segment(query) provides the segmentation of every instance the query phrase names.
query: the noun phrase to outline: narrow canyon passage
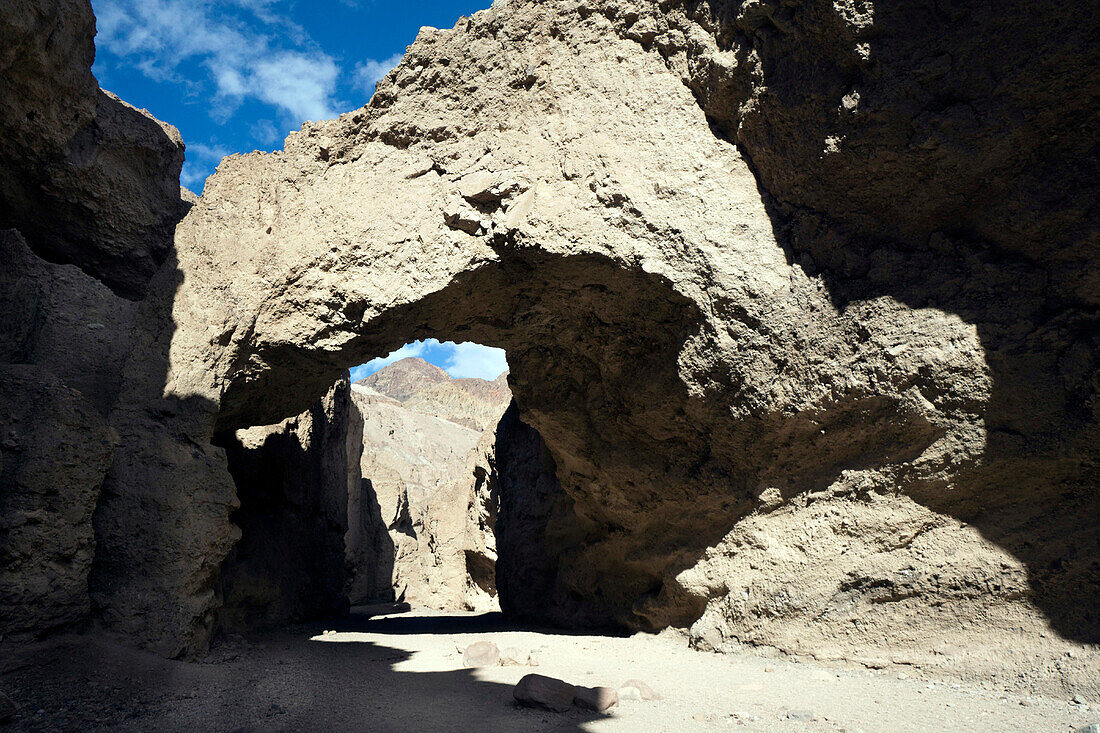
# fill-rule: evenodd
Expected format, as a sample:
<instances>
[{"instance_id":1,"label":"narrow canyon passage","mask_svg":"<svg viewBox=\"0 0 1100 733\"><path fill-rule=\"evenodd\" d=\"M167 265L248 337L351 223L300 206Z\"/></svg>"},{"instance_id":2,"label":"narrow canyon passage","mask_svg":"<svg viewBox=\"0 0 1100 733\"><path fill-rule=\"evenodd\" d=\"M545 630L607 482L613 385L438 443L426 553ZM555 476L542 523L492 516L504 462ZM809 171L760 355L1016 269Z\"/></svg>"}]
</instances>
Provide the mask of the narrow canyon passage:
<instances>
[{"instance_id":1,"label":"narrow canyon passage","mask_svg":"<svg viewBox=\"0 0 1100 733\"><path fill-rule=\"evenodd\" d=\"M1100 710L1100 105L1100 5L894 0L501 0L410 29L398 49L367 52L375 30L409 12L441 17L439 4L332 3L324 12L292 0L6 0L0 29L0 725L15 730L711 730L1077 730ZM195 114L166 123L167 100L191 107L212 134L241 135L233 148L196 134ZM138 78L150 83L128 102L103 88Z\"/></svg>"},{"instance_id":2,"label":"narrow canyon passage","mask_svg":"<svg viewBox=\"0 0 1100 733\"><path fill-rule=\"evenodd\" d=\"M224 434L215 440L225 450L241 506L230 516L242 535L223 563L216 585L221 596L216 626L220 632L238 633L292 622L337 616L350 606L390 602L439 611L498 610L496 572L501 477L497 468L517 460L507 453L513 421L504 419L512 401L504 352L471 343L441 343L433 339L407 344L388 356L354 368L305 413L274 425L251 427ZM457 377L437 365L407 354L425 354L446 365Z\"/></svg>"}]
</instances>

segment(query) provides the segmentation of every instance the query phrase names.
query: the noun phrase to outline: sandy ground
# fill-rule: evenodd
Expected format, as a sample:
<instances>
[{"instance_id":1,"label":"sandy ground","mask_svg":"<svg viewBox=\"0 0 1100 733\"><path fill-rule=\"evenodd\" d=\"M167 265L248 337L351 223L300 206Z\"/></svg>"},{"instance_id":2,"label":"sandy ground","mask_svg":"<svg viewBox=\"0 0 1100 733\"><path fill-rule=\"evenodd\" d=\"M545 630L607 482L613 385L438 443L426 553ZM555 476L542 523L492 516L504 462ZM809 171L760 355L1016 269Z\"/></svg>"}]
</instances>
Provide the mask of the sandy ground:
<instances>
[{"instance_id":1,"label":"sandy ground","mask_svg":"<svg viewBox=\"0 0 1100 733\"><path fill-rule=\"evenodd\" d=\"M303 626L221 643L202 662L169 661L93 637L65 637L0 658L0 687L21 707L14 720L0 730L225 731L704 731L1071 731L1100 719L1100 710L1066 700L1020 696L995 689L918 679L897 670L836 669L752 653L720 655L692 651L676 636L599 637L518 630L502 624L498 615L446 615L423 613L371 617L363 612L323 626ZM520 708L512 702L512 685L532 671L580 684L616 686L635 676L646 681L665 697L656 702L624 701L604 716L579 710L558 714ZM539 667L463 668L459 650L480 639L539 653Z\"/></svg>"}]
</instances>

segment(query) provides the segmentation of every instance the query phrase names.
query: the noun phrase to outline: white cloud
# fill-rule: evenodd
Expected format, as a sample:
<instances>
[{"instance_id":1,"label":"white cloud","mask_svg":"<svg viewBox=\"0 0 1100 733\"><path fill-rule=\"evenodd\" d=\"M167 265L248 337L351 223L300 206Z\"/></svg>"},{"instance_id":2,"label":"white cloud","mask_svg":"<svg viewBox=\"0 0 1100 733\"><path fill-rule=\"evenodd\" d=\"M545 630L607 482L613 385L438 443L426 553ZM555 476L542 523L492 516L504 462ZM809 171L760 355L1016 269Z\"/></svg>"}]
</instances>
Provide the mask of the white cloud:
<instances>
[{"instance_id":1,"label":"white cloud","mask_svg":"<svg viewBox=\"0 0 1100 733\"><path fill-rule=\"evenodd\" d=\"M385 357L378 357L362 365L351 369L352 382L364 378L401 359L421 355L430 344L429 342L439 343L432 338L427 341L422 341L406 344Z\"/></svg>"},{"instance_id":2,"label":"white cloud","mask_svg":"<svg viewBox=\"0 0 1100 733\"><path fill-rule=\"evenodd\" d=\"M387 74L399 64L404 54L396 54L381 61L370 59L357 65L354 72L354 80L355 86L365 91L368 95L373 94L376 84Z\"/></svg>"},{"instance_id":3,"label":"white cloud","mask_svg":"<svg viewBox=\"0 0 1100 733\"><path fill-rule=\"evenodd\" d=\"M352 382L371 375L386 366L406 357L420 357L444 369L454 378L474 377L489 380L493 380L508 369L505 351L499 348L489 347L471 342L456 343L449 341L440 343L436 338L406 344L385 357L376 358L351 370Z\"/></svg>"},{"instance_id":4,"label":"white cloud","mask_svg":"<svg viewBox=\"0 0 1100 733\"><path fill-rule=\"evenodd\" d=\"M255 62L247 79L246 93L290 112L293 117L303 120L319 120L334 117L338 114L335 109L332 101L339 69L331 57L324 54L309 56L295 52L285 52Z\"/></svg>"},{"instance_id":5,"label":"white cloud","mask_svg":"<svg viewBox=\"0 0 1100 733\"><path fill-rule=\"evenodd\" d=\"M210 169L231 152L227 149L221 146L198 143L187 143L185 151L185 162L181 174L181 183L192 191L200 192Z\"/></svg>"},{"instance_id":6,"label":"white cloud","mask_svg":"<svg viewBox=\"0 0 1100 733\"><path fill-rule=\"evenodd\" d=\"M470 342L463 342L458 344L448 343L443 345L453 347L452 354L447 361L444 367L453 377L475 377L489 380L493 380L508 369L505 351L499 348L489 347Z\"/></svg>"},{"instance_id":7,"label":"white cloud","mask_svg":"<svg viewBox=\"0 0 1100 733\"><path fill-rule=\"evenodd\" d=\"M183 62L197 62L207 69L213 90L212 113L225 119L245 100L250 98L276 107L296 125L306 120L335 117L337 104L334 96L340 70L332 57L314 48L278 48L276 39L289 40L300 46L312 45L299 26L271 10L272 0L236 0L228 5L245 10L256 20L249 24L220 4L193 0L95 0L98 23L97 47L134 65L147 76L158 81L180 79L178 68ZM275 30L267 33L258 32L256 21Z\"/></svg>"},{"instance_id":8,"label":"white cloud","mask_svg":"<svg viewBox=\"0 0 1100 733\"><path fill-rule=\"evenodd\" d=\"M254 138L263 143L271 145L277 143L285 137L271 120L261 119L254 123L250 127L250 132Z\"/></svg>"}]
</instances>

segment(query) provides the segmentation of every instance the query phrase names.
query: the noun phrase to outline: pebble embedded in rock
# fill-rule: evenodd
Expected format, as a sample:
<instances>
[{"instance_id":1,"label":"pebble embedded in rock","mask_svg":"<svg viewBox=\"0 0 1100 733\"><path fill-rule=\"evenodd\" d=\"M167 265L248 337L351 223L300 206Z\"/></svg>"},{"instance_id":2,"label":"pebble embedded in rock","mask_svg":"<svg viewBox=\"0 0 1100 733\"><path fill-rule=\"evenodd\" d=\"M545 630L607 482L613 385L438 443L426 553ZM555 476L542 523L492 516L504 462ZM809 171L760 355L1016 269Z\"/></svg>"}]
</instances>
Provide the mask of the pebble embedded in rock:
<instances>
[{"instance_id":1,"label":"pebble embedded in rock","mask_svg":"<svg viewBox=\"0 0 1100 733\"><path fill-rule=\"evenodd\" d=\"M513 691L513 696L517 703L524 706L540 708L556 712L566 712L572 707L576 691L575 687L559 679L537 674L527 674L519 681Z\"/></svg>"},{"instance_id":2,"label":"pebble embedded in rock","mask_svg":"<svg viewBox=\"0 0 1100 733\"><path fill-rule=\"evenodd\" d=\"M637 679L630 679L623 683L618 690L620 698L630 700L653 701L662 699L662 696L658 693L644 681Z\"/></svg>"},{"instance_id":3,"label":"pebble embedded in rock","mask_svg":"<svg viewBox=\"0 0 1100 733\"><path fill-rule=\"evenodd\" d=\"M463 666L468 668L479 667L496 666L502 657L499 649L495 643L484 641L479 641L468 646L463 653Z\"/></svg>"},{"instance_id":4,"label":"pebble embedded in rock","mask_svg":"<svg viewBox=\"0 0 1100 733\"><path fill-rule=\"evenodd\" d=\"M577 686L573 700L573 703L579 707L597 712L604 712L619 703L618 691L609 687L587 687Z\"/></svg>"}]
</instances>

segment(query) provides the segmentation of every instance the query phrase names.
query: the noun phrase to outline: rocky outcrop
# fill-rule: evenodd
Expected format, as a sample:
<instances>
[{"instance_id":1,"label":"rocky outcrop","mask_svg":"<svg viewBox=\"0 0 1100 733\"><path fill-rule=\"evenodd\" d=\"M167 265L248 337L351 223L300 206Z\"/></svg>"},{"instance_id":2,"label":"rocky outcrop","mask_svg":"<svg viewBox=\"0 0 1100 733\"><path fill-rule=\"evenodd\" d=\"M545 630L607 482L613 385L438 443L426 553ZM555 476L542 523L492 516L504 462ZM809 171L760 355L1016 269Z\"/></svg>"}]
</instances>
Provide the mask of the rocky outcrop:
<instances>
[{"instance_id":1,"label":"rocky outcrop","mask_svg":"<svg viewBox=\"0 0 1100 733\"><path fill-rule=\"evenodd\" d=\"M114 405L122 385L122 361L131 349L131 332L137 308L134 303L117 297L105 286L73 266L48 264L31 251L19 231L0 231L0 258L5 264L0 276L0 363L31 364L62 379L70 388L77 390L98 414L106 418Z\"/></svg>"},{"instance_id":2,"label":"rocky outcrop","mask_svg":"<svg viewBox=\"0 0 1100 733\"><path fill-rule=\"evenodd\" d=\"M420 358L408 357L399 360L381 369L368 377L356 382L359 386L389 398L400 403L406 401L434 384L450 383L452 379L445 370Z\"/></svg>"},{"instance_id":3,"label":"rocky outcrop","mask_svg":"<svg viewBox=\"0 0 1100 733\"><path fill-rule=\"evenodd\" d=\"M481 433L494 427L499 420L503 410L512 397L507 385L507 375L503 374L492 381L474 378L459 378L431 386L418 392L403 403L409 409L427 414L431 414Z\"/></svg>"},{"instance_id":4,"label":"rocky outcrop","mask_svg":"<svg viewBox=\"0 0 1100 733\"><path fill-rule=\"evenodd\" d=\"M495 606L494 566L496 559L494 528L496 498L485 485L495 449L495 427L510 399L504 374L494 382L477 379L453 379L444 371L418 358L405 358L352 385L352 398L364 421L361 473L363 483L361 517L360 542L365 546L358 557L351 551L355 568L349 594L353 602L399 599L415 606L446 610L484 610Z\"/></svg>"},{"instance_id":5,"label":"rocky outcrop","mask_svg":"<svg viewBox=\"0 0 1100 733\"><path fill-rule=\"evenodd\" d=\"M35 636L85 620L90 610L88 579L95 551L92 514L119 437L106 420L121 385L121 369L116 359L128 352L134 305L113 295L107 288L72 265L49 265L31 251L18 231L0 231L0 260L6 264L0 272L0 371L2 378L0 417L0 614L0 635L6 638Z\"/></svg>"},{"instance_id":6,"label":"rocky outcrop","mask_svg":"<svg viewBox=\"0 0 1100 733\"><path fill-rule=\"evenodd\" d=\"M520 420L518 407L512 403L495 429L492 469L487 478L493 494L499 498L499 510L494 525L498 554L496 581L502 610L511 617L525 621L548 622L565 627L588 627L606 625L606 618L591 614L591 606L581 599L567 593L558 581L562 563L569 560L558 551L575 534L578 523L573 499L561 489L553 457L536 431Z\"/></svg>"},{"instance_id":7,"label":"rocky outcrop","mask_svg":"<svg viewBox=\"0 0 1100 733\"><path fill-rule=\"evenodd\" d=\"M1038 654L1047 618L1068 640L1096 639L1095 494L1089 436L1096 434L1095 327L1090 312L1046 292L1043 257L1019 257L1003 228L971 226L944 203L952 196L982 200L975 176L952 177L949 195L912 165L898 170L907 190L876 183L894 158L938 162L957 144L981 162L999 155L973 127L927 118L941 142L924 148L921 135L856 134L862 127L913 116L900 80L919 65L911 53L938 24L898 26L889 7L863 14L838 6L776 9L757 3L683 7L562 1L549 3L508 2L463 21L451 32L426 29L366 108L294 133L281 153L227 159L177 233L181 269L187 274L175 303L174 388L207 396L224 428L263 422L301 409L343 368L427 335L474 341L507 348L521 417L541 434L572 513L561 532L543 532L555 574L542 580L544 615L649 629L689 625L699 644L744 640L807 651L795 630L813 624L816 650L852 656L887 635L909 656L931 662L927 638L979 644L1022 627ZM877 64L857 107L880 110L863 118L834 101L861 153L806 116L832 96L835 81L796 71L821 57L795 50L788 69L780 41L802 27L824 48L850 48ZM963 11L951 36L971 59L996 36L1014 48L1027 47L1015 21L1000 25ZM1026 62L1008 84L1026 95L1050 70L1087 62L1071 51L1051 65ZM1047 209L1025 184L1012 205L1014 214ZM778 177L810 169L822 182L804 186ZM835 73L859 80L858 58L844 58ZM1082 103L1058 94L1069 118L1079 118ZM958 627L979 606L986 611L973 631ZM1001 94L997 102L1019 112L1032 105ZM849 272L813 248L850 258ZM891 213L909 200L917 213ZM1014 375L1043 374L1024 385ZM741 150L726 138L744 133Z\"/></svg>"},{"instance_id":8,"label":"rocky outcrop","mask_svg":"<svg viewBox=\"0 0 1100 733\"><path fill-rule=\"evenodd\" d=\"M95 549L92 515L117 437L97 412L77 393L48 372L30 364L0 365L0 420L4 421L0 444L0 638L33 638L85 620L90 610L88 578Z\"/></svg>"},{"instance_id":9,"label":"rocky outcrop","mask_svg":"<svg viewBox=\"0 0 1100 733\"><path fill-rule=\"evenodd\" d=\"M0 262L0 369L19 376L3 394L11 409L0 414L0 430L15 451L5 465L0 526L4 527L3 597L19 609L3 615L12 639L86 621L90 608L117 620L119 615L95 605L105 586L112 589L111 566L140 566L144 552L126 552L126 540L158 527L141 519L152 505L138 494L120 511L111 510L113 472L147 488L169 463L180 467L180 475L223 486L224 457L217 474L183 465L218 450L181 443L182 430L166 441L159 432L176 409L164 391L165 364L148 345L167 336L160 310L136 303L156 269L172 259L172 231L186 209L177 183L184 150L177 131L99 89L92 72L94 18L88 1L29 0L6 5L0 24L0 136ZM209 564L192 553L165 562L199 567L200 584L210 594ZM194 482L186 491L176 491L173 509L153 514L186 516L185 505L195 498ZM119 455L118 447L143 441L157 460L133 460L133 454ZM117 528L121 551L110 557L104 528ZM228 537L223 510L216 531ZM171 303L170 286L154 303ZM141 594L128 587L120 595L137 599ZM209 428L201 429L202 441L209 447Z\"/></svg>"},{"instance_id":10,"label":"rocky outcrop","mask_svg":"<svg viewBox=\"0 0 1100 733\"><path fill-rule=\"evenodd\" d=\"M338 614L348 604L345 595L345 536L347 532L349 473L354 474L361 449L361 433L356 434L348 379L336 383L308 412L275 425L249 428L221 437L241 506L230 516L242 535L223 564L216 583L221 602L216 616L219 630L238 632Z\"/></svg>"},{"instance_id":11,"label":"rocky outcrop","mask_svg":"<svg viewBox=\"0 0 1100 733\"><path fill-rule=\"evenodd\" d=\"M20 230L36 253L50 261L74 264L124 297L139 299L152 275L171 253L173 228L187 208L179 193L179 175L185 154L179 131L100 89L91 71L95 20L88 0L17 0L7 5L0 21L0 73L5 81L0 93L0 223Z\"/></svg>"},{"instance_id":12,"label":"rocky outcrop","mask_svg":"<svg viewBox=\"0 0 1100 733\"><path fill-rule=\"evenodd\" d=\"M212 622L217 572L235 540L236 494L215 434L277 422L306 410L349 368L420 337L470 340L507 349L518 416L541 436L539 491L510 517L534 548L515 567L529 616L565 623L687 628L698 646L720 649L747 642L822 656L901 662L1048 687L1097 687L1096 672L1064 649L1100 639L1097 447L1100 443L1094 143L1097 12L1087 4L1049 10L1018 2L985 7L932 3L505 0L448 30L425 29L366 107L292 133L283 152L229 157L176 230L175 246L137 309L110 422L121 439L95 511L96 557L88 587L103 624L170 655L203 649ZM80 220L69 203L99 196L68 185L66 153L46 137L3 153L4 220L22 227L34 252L81 268L128 294L146 282L114 269L130 238L74 233L71 248L31 228ZM74 95L71 139L82 152L100 102ZM88 14L80 5L58 35L86 62ZM27 89L52 79L56 58L44 51L15 78ZM4 102L5 135L39 134L24 110ZM136 271L155 260L156 236L132 245ZM44 28L39 7L24 3L0 29L10 35L14 16Z\"/></svg>"}]
</instances>

